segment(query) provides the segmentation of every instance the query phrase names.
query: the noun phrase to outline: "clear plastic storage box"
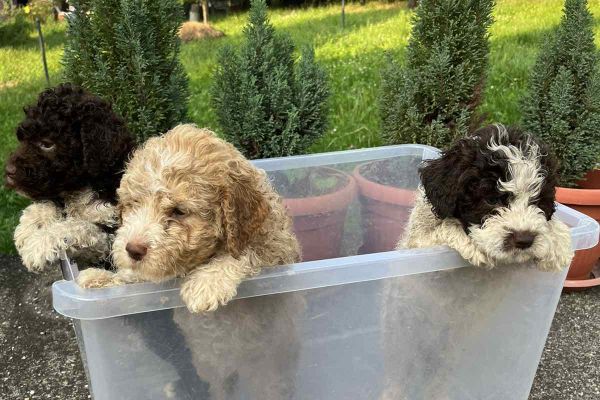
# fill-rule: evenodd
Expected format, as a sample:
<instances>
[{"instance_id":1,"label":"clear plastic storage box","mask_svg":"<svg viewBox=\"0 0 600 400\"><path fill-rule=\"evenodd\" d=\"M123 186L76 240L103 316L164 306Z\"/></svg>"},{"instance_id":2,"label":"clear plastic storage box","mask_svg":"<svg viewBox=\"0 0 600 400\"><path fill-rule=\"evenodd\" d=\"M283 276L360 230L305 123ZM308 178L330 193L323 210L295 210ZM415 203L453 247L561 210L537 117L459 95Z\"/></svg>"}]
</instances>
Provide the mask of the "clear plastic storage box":
<instances>
[{"instance_id":1,"label":"clear plastic storage box","mask_svg":"<svg viewBox=\"0 0 600 400\"><path fill-rule=\"evenodd\" d=\"M566 273L542 273L528 266L498 268L490 271L471 267L453 251L445 247L392 251L409 213L418 179L417 168L421 160L438 156L436 150L427 146L404 145L372 149L255 161L256 165L268 172L276 188L284 194L304 249L305 262L267 270L241 284L236 300L211 314L191 315L181 303L178 280L156 284L144 283L104 289L83 290L70 280L53 283L53 307L62 315L72 318L94 399L101 400L151 399L346 400L378 399L395 400L527 400ZM589 248L597 243L599 234L597 222L564 206L558 206L557 216L571 227L573 249ZM305 193L319 195L323 206L303 207L294 195L300 181L309 186Z\"/></svg>"}]
</instances>

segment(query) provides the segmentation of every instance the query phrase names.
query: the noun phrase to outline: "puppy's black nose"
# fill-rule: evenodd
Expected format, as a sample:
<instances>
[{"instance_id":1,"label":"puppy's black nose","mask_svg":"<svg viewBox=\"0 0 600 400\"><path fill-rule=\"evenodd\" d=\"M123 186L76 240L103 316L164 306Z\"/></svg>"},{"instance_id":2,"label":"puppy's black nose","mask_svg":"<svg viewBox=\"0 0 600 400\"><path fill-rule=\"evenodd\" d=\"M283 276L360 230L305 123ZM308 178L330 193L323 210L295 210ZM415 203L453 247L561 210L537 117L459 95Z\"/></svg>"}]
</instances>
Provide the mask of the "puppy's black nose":
<instances>
[{"instance_id":1,"label":"puppy's black nose","mask_svg":"<svg viewBox=\"0 0 600 400\"><path fill-rule=\"evenodd\" d=\"M522 249L526 249L531 247L537 235L528 231L515 231L510 234L508 239L510 244L515 248Z\"/></svg>"},{"instance_id":2,"label":"puppy's black nose","mask_svg":"<svg viewBox=\"0 0 600 400\"><path fill-rule=\"evenodd\" d=\"M148 249L147 246L138 242L129 242L126 246L126 250L130 258L134 259L132 260L139 261L143 259L143 258L146 254Z\"/></svg>"}]
</instances>

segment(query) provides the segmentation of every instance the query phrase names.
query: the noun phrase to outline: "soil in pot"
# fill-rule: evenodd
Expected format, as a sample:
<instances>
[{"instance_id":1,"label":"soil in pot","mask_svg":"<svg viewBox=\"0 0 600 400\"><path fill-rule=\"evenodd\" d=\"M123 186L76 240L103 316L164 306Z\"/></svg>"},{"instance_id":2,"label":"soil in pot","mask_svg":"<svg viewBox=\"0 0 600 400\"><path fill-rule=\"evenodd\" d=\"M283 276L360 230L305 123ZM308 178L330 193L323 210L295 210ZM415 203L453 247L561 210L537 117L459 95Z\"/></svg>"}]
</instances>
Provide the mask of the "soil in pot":
<instances>
[{"instance_id":1,"label":"soil in pot","mask_svg":"<svg viewBox=\"0 0 600 400\"><path fill-rule=\"evenodd\" d=\"M363 244L359 250L359 254L365 254L393 250L397 244L407 222L414 202L415 191L419 183L418 167L421 162L421 157L397 157L392 159L370 162L357 166L353 174L359 187L362 218Z\"/></svg>"},{"instance_id":2,"label":"soil in pot","mask_svg":"<svg viewBox=\"0 0 600 400\"><path fill-rule=\"evenodd\" d=\"M566 205L591 217L600 222L600 169L588 172L586 179L579 183L579 188L568 188L558 187L556 193L556 200L560 203ZM600 279L592 280L592 270L597 263L600 257L600 243L593 248L577 251L573 260L569 268L565 288L571 287L570 282L586 280L590 280L589 287L600 285ZM583 288L582 284L578 283L574 287Z\"/></svg>"},{"instance_id":3,"label":"soil in pot","mask_svg":"<svg viewBox=\"0 0 600 400\"><path fill-rule=\"evenodd\" d=\"M283 202L293 219L294 230L302 248L302 255L303 261L319 260L339 257L341 248L347 211L350 204L355 197L356 187L354 179L346 173L327 167L315 168L277 172L271 175L272 182L280 195L284 198Z\"/></svg>"}]
</instances>

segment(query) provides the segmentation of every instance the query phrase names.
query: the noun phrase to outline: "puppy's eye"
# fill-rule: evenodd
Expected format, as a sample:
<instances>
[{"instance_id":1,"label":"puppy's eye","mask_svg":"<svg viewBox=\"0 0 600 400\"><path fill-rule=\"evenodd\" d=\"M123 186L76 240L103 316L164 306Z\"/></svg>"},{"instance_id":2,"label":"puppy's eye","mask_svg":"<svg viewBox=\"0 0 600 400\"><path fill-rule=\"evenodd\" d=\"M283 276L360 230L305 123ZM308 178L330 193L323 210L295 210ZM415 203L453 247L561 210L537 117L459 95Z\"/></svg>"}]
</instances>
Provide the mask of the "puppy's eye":
<instances>
[{"instance_id":1,"label":"puppy's eye","mask_svg":"<svg viewBox=\"0 0 600 400\"><path fill-rule=\"evenodd\" d=\"M178 207L174 207L171 211L170 213L170 217L174 219L181 219L185 217L186 215L185 211Z\"/></svg>"},{"instance_id":2,"label":"puppy's eye","mask_svg":"<svg viewBox=\"0 0 600 400\"><path fill-rule=\"evenodd\" d=\"M42 150L47 152L52 151L54 150L55 146L56 145L52 142L48 140L43 140L38 143L38 147Z\"/></svg>"}]
</instances>

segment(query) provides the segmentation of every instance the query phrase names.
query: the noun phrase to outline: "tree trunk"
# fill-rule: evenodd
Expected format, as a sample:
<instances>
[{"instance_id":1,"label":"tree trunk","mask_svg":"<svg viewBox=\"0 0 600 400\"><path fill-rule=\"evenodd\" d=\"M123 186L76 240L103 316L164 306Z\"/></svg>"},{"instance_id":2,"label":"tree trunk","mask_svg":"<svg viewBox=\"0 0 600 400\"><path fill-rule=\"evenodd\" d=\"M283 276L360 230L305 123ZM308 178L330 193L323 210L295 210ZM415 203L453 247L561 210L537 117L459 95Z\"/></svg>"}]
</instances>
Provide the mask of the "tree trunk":
<instances>
[{"instance_id":1,"label":"tree trunk","mask_svg":"<svg viewBox=\"0 0 600 400\"><path fill-rule=\"evenodd\" d=\"M416 8L418 5L418 0L408 0L408 8Z\"/></svg>"},{"instance_id":2,"label":"tree trunk","mask_svg":"<svg viewBox=\"0 0 600 400\"><path fill-rule=\"evenodd\" d=\"M209 21L208 16L208 0L201 0L202 11L203 19L204 24L208 25Z\"/></svg>"}]
</instances>

